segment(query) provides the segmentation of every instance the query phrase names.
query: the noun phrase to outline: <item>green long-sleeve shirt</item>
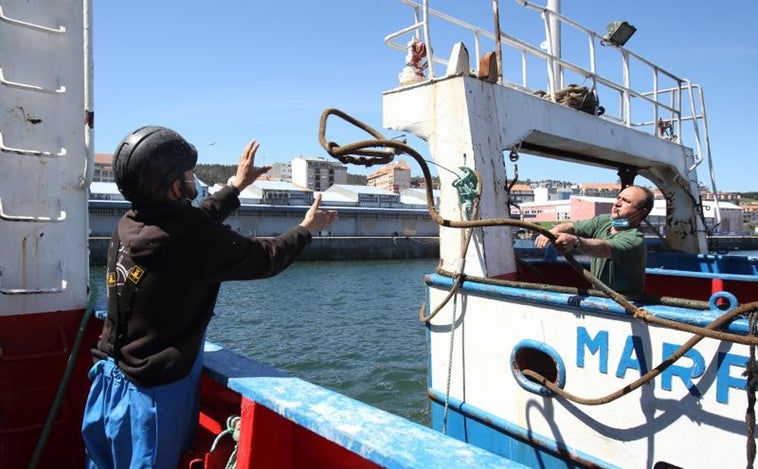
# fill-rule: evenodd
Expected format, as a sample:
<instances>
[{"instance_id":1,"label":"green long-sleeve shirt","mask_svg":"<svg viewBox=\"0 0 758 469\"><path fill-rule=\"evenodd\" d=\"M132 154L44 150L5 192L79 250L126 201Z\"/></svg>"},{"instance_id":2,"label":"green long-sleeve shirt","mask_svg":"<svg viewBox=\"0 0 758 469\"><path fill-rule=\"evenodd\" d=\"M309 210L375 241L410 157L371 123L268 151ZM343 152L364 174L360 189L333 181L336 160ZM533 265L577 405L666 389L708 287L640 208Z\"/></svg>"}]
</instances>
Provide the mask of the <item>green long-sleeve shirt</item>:
<instances>
[{"instance_id":1,"label":"green long-sleeve shirt","mask_svg":"<svg viewBox=\"0 0 758 469\"><path fill-rule=\"evenodd\" d=\"M590 219L573 222L575 235L583 237L606 240L611 244L611 258L592 258L590 272L602 282L617 292L627 294L638 294L644 291L646 259L647 248L642 232L635 227L610 234L611 224L610 215L599 215Z\"/></svg>"}]
</instances>

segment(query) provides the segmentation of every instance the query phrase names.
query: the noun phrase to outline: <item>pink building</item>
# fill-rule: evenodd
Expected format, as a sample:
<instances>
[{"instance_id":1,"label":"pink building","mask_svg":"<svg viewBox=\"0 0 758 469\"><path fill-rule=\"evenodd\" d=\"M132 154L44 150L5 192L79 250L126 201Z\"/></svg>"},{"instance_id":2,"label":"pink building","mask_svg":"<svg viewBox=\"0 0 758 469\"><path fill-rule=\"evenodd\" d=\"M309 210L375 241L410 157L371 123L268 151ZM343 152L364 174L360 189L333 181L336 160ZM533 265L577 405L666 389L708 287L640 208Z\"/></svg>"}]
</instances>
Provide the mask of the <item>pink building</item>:
<instances>
[{"instance_id":1,"label":"pink building","mask_svg":"<svg viewBox=\"0 0 758 469\"><path fill-rule=\"evenodd\" d=\"M597 215L610 213L615 202L615 198L599 197L576 196L570 198L571 208L570 219L575 220L587 219Z\"/></svg>"},{"instance_id":2,"label":"pink building","mask_svg":"<svg viewBox=\"0 0 758 469\"><path fill-rule=\"evenodd\" d=\"M614 198L580 196L573 196L566 200L558 200L539 202L526 202L521 204L521 208L524 220L534 222L560 222L590 218L596 215L610 213L615 202Z\"/></svg>"}]
</instances>

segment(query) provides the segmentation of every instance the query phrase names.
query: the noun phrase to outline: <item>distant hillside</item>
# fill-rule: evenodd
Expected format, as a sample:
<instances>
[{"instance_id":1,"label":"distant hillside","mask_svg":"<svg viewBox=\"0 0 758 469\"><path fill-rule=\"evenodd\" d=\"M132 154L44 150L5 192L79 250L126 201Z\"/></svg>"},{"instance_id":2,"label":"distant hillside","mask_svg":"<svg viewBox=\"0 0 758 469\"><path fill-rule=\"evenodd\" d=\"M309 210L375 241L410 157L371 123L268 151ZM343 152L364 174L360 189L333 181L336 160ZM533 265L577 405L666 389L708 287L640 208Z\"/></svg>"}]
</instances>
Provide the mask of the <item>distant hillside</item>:
<instances>
[{"instance_id":1,"label":"distant hillside","mask_svg":"<svg viewBox=\"0 0 758 469\"><path fill-rule=\"evenodd\" d=\"M237 165L205 164L197 164L194 169L196 176L202 181L210 186L217 184L226 184L230 177L235 176Z\"/></svg>"}]
</instances>

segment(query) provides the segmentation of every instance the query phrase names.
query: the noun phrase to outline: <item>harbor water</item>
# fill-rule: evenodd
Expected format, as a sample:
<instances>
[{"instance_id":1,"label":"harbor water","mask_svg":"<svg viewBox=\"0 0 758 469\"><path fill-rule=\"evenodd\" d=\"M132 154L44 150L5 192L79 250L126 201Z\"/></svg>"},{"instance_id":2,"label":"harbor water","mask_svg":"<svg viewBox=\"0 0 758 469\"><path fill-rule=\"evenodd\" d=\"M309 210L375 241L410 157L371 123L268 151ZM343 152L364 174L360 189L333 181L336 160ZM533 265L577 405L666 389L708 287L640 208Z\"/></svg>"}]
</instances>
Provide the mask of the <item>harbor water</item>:
<instances>
[{"instance_id":1,"label":"harbor water","mask_svg":"<svg viewBox=\"0 0 758 469\"><path fill-rule=\"evenodd\" d=\"M417 316L425 298L424 275L434 272L437 259L415 260L351 261L299 261L275 278L251 281L227 282L222 285L213 318L208 331L208 340L301 378L422 424L428 424L426 391L427 367L425 329ZM96 308L105 309L105 272L103 267L92 267L91 281L97 296ZM732 251L727 255L758 256L758 251Z\"/></svg>"},{"instance_id":2,"label":"harbor water","mask_svg":"<svg viewBox=\"0 0 758 469\"><path fill-rule=\"evenodd\" d=\"M434 259L416 260L366 261L325 261L297 262L276 277L261 280L227 282L222 284L213 319L208 330L208 340L236 352L301 378L422 424L427 424L426 373L425 328L417 316L425 298L424 275L433 272L438 261ZM96 309L105 309L105 272L103 267L92 267L91 282L97 295Z\"/></svg>"}]
</instances>

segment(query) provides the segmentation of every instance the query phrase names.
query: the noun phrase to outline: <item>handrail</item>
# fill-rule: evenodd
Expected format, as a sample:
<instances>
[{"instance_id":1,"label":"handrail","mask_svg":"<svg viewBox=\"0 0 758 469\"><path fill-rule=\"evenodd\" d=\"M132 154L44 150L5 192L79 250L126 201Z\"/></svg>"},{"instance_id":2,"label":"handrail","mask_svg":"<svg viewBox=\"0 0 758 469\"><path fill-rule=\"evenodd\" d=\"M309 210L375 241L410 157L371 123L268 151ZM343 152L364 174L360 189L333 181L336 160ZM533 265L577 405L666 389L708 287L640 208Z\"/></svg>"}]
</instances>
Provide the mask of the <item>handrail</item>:
<instances>
[{"instance_id":1,"label":"handrail","mask_svg":"<svg viewBox=\"0 0 758 469\"><path fill-rule=\"evenodd\" d=\"M547 50L528 43L501 30L498 21L499 38L497 49L504 45L521 57L521 84L504 78L502 64L498 63L498 83L529 93L540 91L529 86L529 59L534 58L546 64L549 99L556 102L555 92L565 71L579 76L579 80L589 81L587 86L597 94L599 88L619 95L618 107L611 111L606 104L604 114L599 118L622 125L647 131L662 138L667 138L661 130L663 123L674 133L667 139L682 146L683 125L687 123L687 131L694 139L694 155L687 151L684 157L686 166L691 173L705 160L709 165L712 191L716 194L703 94L699 86L664 69L624 47L609 43L604 37L559 13L523 0L514 0L518 5L542 14L547 40ZM483 53L480 49L482 37L494 41L496 36L487 29L478 27L429 7L429 1L399 0L414 10L414 23L385 37L385 44L389 47L407 52L407 44L402 43L401 37L411 33L414 39L426 42L428 80L435 79L435 65L448 66L448 58L434 55L434 48L429 39L432 20L438 20L462 29L473 36L475 65L479 63ZM566 25L587 36L589 65L583 66L553 54L551 21L558 19L558 25ZM619 53L622 77L620 82L606 77L598 67L597 45L606 46ZM640 67L652 75L652 90L640 91L632 88L632 69L638 76ZM653 118L634 119L647 113ZM716 223L721 222L717 207Z\"/></svg>"},{"instance_id":2,"label":"handrail","mask_svg":"<svg viewBox=\"0 0 758 469\"><path fill-rule=\"evenodd\" d=\"M501 74L499 78L501 83L529 92L537 91L528 86L527 58L532 57L548 63L558 64L562 70L568 70L591 81L591 89L602 86L618 93L620 97L619 116L607 114L601 117L629 127L650 127L655 134L658 118L662 115L671 115L671 120L677 127L678 135L681 135L681 121L686 120L698 120L698 115L682 116L681 93L692 85L686 80L656 65L639 55L623 47L610 44L599 34L556 12L551 11L543 16L546 27L546 34L551 35L549 23L551 17L585 34L588 40L589 58L589 67L581 66L521 40L504 31L500 31L500 43L518 52L521 56L522 68L520 84L506 80ZM464 21L428 7L428 0L419 3L413 0L399 0L404 4L413 8L415 16L414 24L386 36L384 44L394 49L406 51L408 47L398 40L402 36L413 32L416 39L429 35L430 21L434 18L461 28L472 34L474 42L474 57L477 64L482 56L480 49L481 37L495 41L495 35L486 29L475 26ZM609 46L618 51L621 56L621 64L624 77L623 82L619 83L602 75L598 68L596 57L596 44ZM631 70L630 65L632 61L649 69L653 76L653 91L637 91L631 87ZM633 121L632 103L647 103L653 107L653 119ZM667 103L661 98L667 94L658 88L662 77L676 84L672 89L679 91L678 100ZM433 64L446 66L448 61L442 57L433 55L434 48L427 44L429 79L434 79L435 74ZM515 0L520 6L545 14L545 8L531 3L526 0ZM548 91L554 90L557 78L549 71L553 68L548 66Z\"/></svg>"},{"instance_id":3,"label":"handrail","mask_svg":"<svg viewBox=\"0 0 758 469\"><path fill-rule=\"evenodd\" d=\"M407 52L409 44L403 43L403 38L412 33L412 40L421 41L426 45L426 77L421 76L420 81L435 79L435 67L448 66L447 56L437 56L430 38L431 23L457 27L473 38L475 64L479 64L486 51L481 50L482 38L496 42L495 49L501 59L497 65L497 83L528 93L545 94L543 90L535 89L529 78L530 71L535 69L534 61L544 64L538 76L547 75L547 99L556 102L556 92L563 83L564 71L574 83L585 84L596 96L604 92L619 98L617 104L604 95L605 104L600 119L649 133L683 147L686 143L692 150L682 152L682 167L692 174L704 162L708 163L712 192L717 193L711 155L703 93L700 87L621 46L611 43L606 38L557 12L534 4L527 0L513 0L521 6L541 14L545 30L546 46L532 45L502 30L499 23L500 11L495 7L497 36L487 29L478 27L429 7L429 0L400 0L401 3L412 8L414 13L414 24L386 36L385 43L388 47ZM562 25L567 25L586 37L588 57L576 63L560 56L560 43L551 40ZM621 78L609 78L608 72L613 70L599 53L598 46L605 46L619 54L619 61ZM651 89L641 90L631 87L633 83L652 83ZM721 221L720 210L717 205L715 216L716 227ZM652 78L647 80L632 80L632 75ZM518 79L519 64L512 62L520 56L520 84ZM685 131L693 141L685 142L682 137ZM504 56L509 60L507 69L501 62ZM508 48L507 54L501 51L502 46ZM694 202L699 203L699 197L693 195Z\"/></svg>"}]
</instances>

